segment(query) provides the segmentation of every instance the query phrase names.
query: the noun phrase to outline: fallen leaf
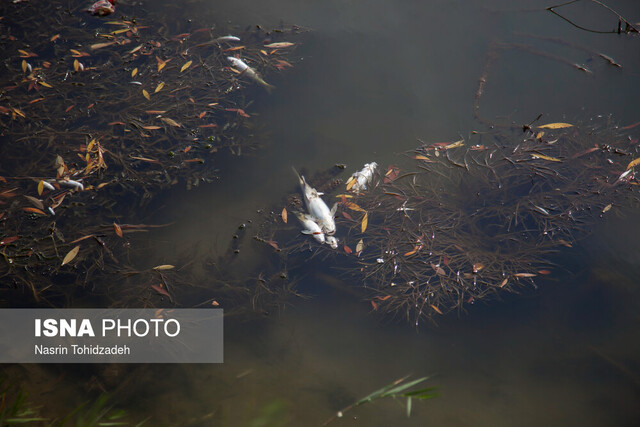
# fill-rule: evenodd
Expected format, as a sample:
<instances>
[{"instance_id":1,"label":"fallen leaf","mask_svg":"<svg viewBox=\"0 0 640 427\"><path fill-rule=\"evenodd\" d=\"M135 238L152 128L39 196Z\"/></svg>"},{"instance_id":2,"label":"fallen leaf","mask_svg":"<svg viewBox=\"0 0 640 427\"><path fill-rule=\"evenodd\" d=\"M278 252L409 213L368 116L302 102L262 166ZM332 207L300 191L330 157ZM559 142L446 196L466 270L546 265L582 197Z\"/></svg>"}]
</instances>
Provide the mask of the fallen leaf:
<instances>
[{"instance_id":1,"label":"fallen leaf","mask_svg":"<svg viewBox=\"0 0 640 427\"><path fill-rule=\"evenodd\" d=\"M269 48L283 48L290 47L294 45L294 43L288 42L275 42L277 43L273 43L265 45L264 46L264 47Z\"/></svg>"},{"instance_id":2,"label":"fallen leaf","mask_svg":"<svg viewBox=\"0 0 640 427\"><path fill-rule=\"evenodd\" d=\"M345 253L350 254L353 252L351 248L346 245L344 245L344 249Z\"/></svg>"},{"instance_id":3,"label":"fallen leaf","mask_svg":"<svg viewBox=\"0 0 640 427\"><path fill-rule=\"evenodd\" d=\"M640 164L640 158L636 158L638 159L635 159L629 163L626 169L627 170L631 169L631 168Z\"/></svg>"},{"instance_id":4,"label":"fallen leaf","mask_svg":"<svg viewBox=\"0 0 640 427\"><path fill-rule=\"evenodd\" d=\"M148 94L147 90L143 89L142 92L143 96L149 101L151 100L149 93Z\"/></svg>"},{"instance_id":5,"label":"fallen leaf","mask_svg":"<svg viewBox=\"0 0 640 427\"><path fill-rule=\"evenodd\" d=\"M551 271L549 270L543 269L545 270L539 270L538 273L543 275L547 275L551 274Z\"/></svg>"},{"instance_id":6,"label":"fallen leaf","mask_svg":"<svg viewBox=\"0 0 640 427\"><path fill-rule=\"evenodd\" d=\"M42 195L44 188L44 181L42 180L40 180L37 186L37 189L38 195Z\"/></svg>"},{"instance_id":7,"label":"fallen leaf","mask_svg":"<svg viewBox=\"0 0 640 427\"><path fill-rule=\"evenodd\" d=\"M370 302L374 310L377 310L378 306L378 304L373 300L370 301Z\"/></svg>"},{"instance_id":8,"label":"fallen leaf","mask_svg":"<svg viewBox=\"0 0 640 427\"><path fill-rule=\"evenodd\" d=\"M154 130L163 129L161 128L163 127L154 125L150 125L148 126L143 126L142 128L146 130Z\"/></svg>"},{"instance_id":9,"label":"fallen leaf","mask_svg":"<svg viewBox=\"0 0 640 427\"><path fill-rule=\"evenodd\" d=\"M162 270L169 270L175 268L175 266L171 265L159 265L154 267L153 266L153 270L161 271Z\"/></svg>"},{"instance_id":10,"label":"fallen leaf","mask_svg":"<svg viewBox=\"0 0 640 427\"><path fill-rule=\"evenodd\" d=\"M355 177L351 176L346 183L346 190L349 191L354 186L357 181L357 180Z\"/></svg>"},{"instance_id":11,"label":"fallen leaf","mask_svg":"<svg viewBox=\"0 0 640 427\"><path fill-rule=\"evenodd\" d=\"M39 209L44 210L45 208L41 200L31 196L25 195L23 196L28 199L31 203Z\"/></svg>"},{"instance_id":12,"label":"fallen leaf","mask_svg":"<svg viewBox=\"0 0 640 427\"><path fill-rule=\"evenodd\" d=\"M499 286L501 288L502 288L507 284L508 280L508 278L505 278L501 283Z\"/></svg>"},{"instance_id":13,"label":"fallen leaf","mask_svg":"<svg viewBox=\"0 0 640 427\"><path fill-rule=\"evenodd\" d=\"M187 62L181 67L180 72L183 72L191 66L192 62L192 60L190 60Z\"/></svg>"},{"instance_id":14,"label":"fallen leaf","mask_svg":"<svg viewBox=\"0 0 640 427\"><path fill-rule=\"evenodd\" d=\"M286 207L282 209L281 216L284 223L288 223L287 222L288 217Z\"/></svg>"},{"instance_id":15,"label":"fallen leaf","mask_svg":"<svg viewBox=\"0 0 640 427\"><path fill-rule=\"evenodd\" d=\"M348 201L343 203L346 207L352 210L366 213L366 211L356 204L352 202L348 202Z\"/></svg>"},{"instance_id":16,"label":"fallen leaf","mask_svg":"<svg viewBox=\"0 0 640 427\"><path fill-rule=\"evenodd\" d=\"M170 118L166 118L162 117L161 120L170 125L176 127L181 127L183 126L174 120Z\"/></svg>"},{"instance_id":17,"label":"fallen leaf","mask_svg":"<svg viewBox=\"0 0 640 427\"><path fill-rule=\"evenodd\" d=\"M27 212L36 213L42 215L47 215L41 210L36 208L26 207L22 209Z\"/></svg>"},{"instance_id":18,"label":"fallen leaf","mask_svg":"<svg viewBox=\"0 0 640 427\"><path fill-rule=\"evenodd\" d=\"M484 265L480 263L475 263L477 264L473 264L472 269L473 267L473 273L477 273L483 269L484 267Z\"/></svg>"},{"instance_id":19,"label":"fallen leaf","mask_svg":"<svg viewBox=\"0 0 640 427\"><path fill-rule=\"evenodd\" d=\"M537 274L531 273L517 273L513 274L514 277L523 278L528 278L537 276Z\"/></svg>"},{"instance_id":20,"label":"fallen leaf","mask_svg":"<svg viewBox=\"0 0 640 427\"><path fill-rule=\"evenodd\" d=\"M341 211L341 213L343 216L345 218L351 221L355 221L354 220L347 212Z\"/></svg>"},{"instance_id":21,"label":"fallen leaf","mask_svg":"<svg viewBox=\"0 0 640 427\"><path fill-rule=\"evenodd\" d=\"M266 243L267 243L271 246L277 251L280 251L280 249L277 243L278 242L272 241L266 241Z\"/></svg>"},{"instance_id":22,"label":"fallen leaf","mask_svg":"<svg viewBox=\"0 0 640 427\"><path fill-rule=\"evenodd\" d=\"M131 73L131 77L135 77L136 76L138 72L138 68L134 68Z\"/></svg>"},{"instance_id":23,"label":"fallen leaf","mask_svg":"<svg viewBox=\"0 0 640 427\"><path fill-rule=\"evenodd\" d=\"M53 88L53 86L43 81L41 81L37 82L42 86L49 88Z\"/></svg>"},{"instance_id":24,"label":"fallen leaf","mask_svg":"<svg viewBox=\"0 0 640 427\"><path fill-rule=\"evenodd\" d=\"M160 82L156 87L154 91L154 93L156 93L160 91L164 86L165 84L164 82Z\"/></svg>"},{"instance_id":25,"label":"fallen leaf","mask_svg":"<svg viewBox=\"0 0 640 427\"><path fill-rule=\"evenodd\" d=\"M606 213L607 212L612 208L612 204L609 204L603 208L602 213Z\"/></svg>"},{"instance_id":26,"label":"fallen leaf","mask_svg":"<svg viewBox=\"0 0 640 427\"><path fill-rule=\"evenodd\" d=\"M361 232L364 233L367 228L368 222L368 215L365 211L365 213L362 220L361 225Z\"/></svg>"},{"instance_id":27,"label":"fallen leaf","mask_svg":"<svg viewBox=\"0 0 640 427\"><path fill-rule=\"evenodd\" d=\"M573 126L572 124L564 123L549 123L551 124L547 124L539 126L538 127L538 128L545 129L556 129L572 127Z\"/></svg>"},{"instance_id":28,"label":"fallen leaf","mask_svg":"<svg viewBox=\"0 0 640 427\"><path fill-rule=\"evenodd\" d=\"M361 253L364 248L364 246L363 239L360 239L356 246L356 252L357 254Z\"/></svg>"},{"instance_id":29,"label":"fallen leaf","mask_svg":"<svg viewBox=\"0 0 640 427\"><path fill-rule=\"evenodd\" d=\"M114 230L117 236L122 238L123 237L123 233L121 228L118 224L114 222L113 224Z\"/></svg>"},{"instance_id":30,"label":"fallen leaf","mask_svg":"<svg viewBox=\"0 0 640 427\"><path fill-rule=\"evenodd\" d=\"M439 314L442 315L443 315L442 311L436 306L432 304L430 304L430 307Z\"/></svg>"},{"instance_id":31,"label":"fallen leaf","mask_svg":"<svg viewBox=\"0 0 640 427\"><path fill-rule=\"evenodd\" d=\"M549 161L557 162L561 162L563 161L557 158L544 155L540 154L532 154L533 159L534 158L538 158Z\"/></svg>"},{"instance_id":32,"label":"fallen leaf","mask_svg":"<svg viewBox=\"0 0 640 427\"><path fill-rule=\"evenodd\" d=\"M168 297L171 298L171 295L161 286L163 285L157 286L159 285L151 285L152 290L153 289L160 294Z\"/></svg>"},{"instance_id":33,"label":"fallen leaf","mask_svg":"<svg viewBox=\"0 0 640 427\"><path fill-rule=\"evenodd\" d=\"M161 59L157 56L156 55L157 65L157 71L161 71L166 65L168 61L165 61Z\"/></svg>"},{"instance_id":34,"label":"fallen leaf","mask_svg":"<svg viewBox=\"0 0 640 427\"><path fill-rule=\"evenodd\" d=\"M7 237L0 240L0 246L9 244L13 242L18 240L21 237L17 236L13 236L11 237Z\"/></svg>"},{"instance_id":35,"label":"fallen leaf","mask_svg":"<svg viewBox=\"0 0 640 427\"><path fill-rule=\"evenodd\" d=\"M77 245L67 253L62 262L61 266L63 266L67 264L73 260L77 255L79 251L81 245Z\"/></svg>"}]
</instances>

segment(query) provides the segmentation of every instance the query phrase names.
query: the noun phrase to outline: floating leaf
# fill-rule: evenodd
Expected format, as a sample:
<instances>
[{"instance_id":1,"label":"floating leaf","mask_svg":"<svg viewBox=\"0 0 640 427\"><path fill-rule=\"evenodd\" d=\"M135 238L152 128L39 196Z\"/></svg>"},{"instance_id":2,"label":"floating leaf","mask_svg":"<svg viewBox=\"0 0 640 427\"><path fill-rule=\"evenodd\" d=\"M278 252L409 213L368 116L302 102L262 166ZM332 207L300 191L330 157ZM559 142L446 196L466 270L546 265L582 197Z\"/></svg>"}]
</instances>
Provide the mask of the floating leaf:
<instances>
[{"instance_id":1,"label":"floating leaf","mask_svg":"<svg viewBox=\"0 0 640 427\"><path fill-rule=\"evenodd\" d=\"M276 48L274 49L280 48L284 48L289 47L294 45L294 43L288 42L275 42L277 43L273 43L266 45L264 45L264 47L271 48Z\"/></svg>"},{"instance_id":2,"label":"floating leaf","mask_svg":"<svg viewBox=\"0 0 640 427\"><path fill-rule=\"evenodd\" d=\"M6 237L1 240L0 241L0 246L6 245L18 240L21 237L17 236L13 236L11 237Z\"/></svg>"},{"instance_id":3,"label":"floating leaf","mask_svg":"<svg viewBox=\"0 0 640 427\"><path fill-rule=\"evenodd\" d=\"M171 298L171 295L166 291L162 285L158 286L159 285L151 285L151 289L152 288L157 292L160 294L168 297Z\"/></svg>"},{"instance_id":4,"label":"floating leaf","mask_svg":"<svg viewBox=\"0 0 640 427\"><path fill-rule=\"evenodd\" d=\"M37 189L38 195L42 195L44 188L44 181L42 180L40 180L37 186Z\"/></svg>"},{"instance_id":5,"label":"floating leaf","mask_svg":"<svg viewBox=\"0 0 640 427\"><path fill-rule=\"evenodd\" d=\"M49 88L52 88L53 86L43 81L39 81L38 83L42 86Z\"/></svg>"},{"instance_id":6,"label":"floating leaf","mask_svg":"<svg viewBox=\"0 0 640 427\"><path fill-rule=\"evenodd\" d=\"M34 213L42 215L47 215L41 210L36 208L28 207L24 207L23 210L27 212Z\"/></svg>"},{"instance_id":7,"label":"floating leaf","mask_svg":"<svg viewBox=\"0 0 640 427\"><path fill-rule=\"evenodd\" d=\"M564 123L550 123L544 125L538 126L538 128L545 129L558 129L571 127L573 126L572 124Z\"/></svg>"},{"instance_id":8,"label":"floating leaf","mask_svg":"<svg viewBox=\"0 0 640 427\"><path fill-rule=\"evenodd\" d=\"M432 160L428 157L423 155L415 155L413 158L417 160L425 160L429 161Z\"/></svg>"},{"instance_id":9,"label":"floating leaf","mask_svg":"<svg viewBox=\"0 0 640 427\"><path fill-rule=\"evenodd\" d=\"M183 72L191 66L192 62L192 60L190 60L187 62L181 67L180 72Z\"/></svg>"},{"instance_id":10,"label":"floating leaf","mask_svg":"<svg viewBox=\"0 0 640 427\"><path fill-rule=\"evenodd\" d=\"M123 233L121 228L118 224L114 222L113 224L116 235L122 238L123 237Z\"/></svg>"},{"instance_id":11,"label":"floating leaf","mask_svg":"<svg viewBox=\"0 0 640 427\"><path fill-rule=\"evenodd\" d=\"M61 266L63 266L67 264L73 260L77 255L79 251L80 247L80 245L78 245L72 249L67 253L62 262Z\"/></svg>"},{"instance_id":12,"label":"floating leaf","mask_svg":"<svg viewBox=\"0 0 640 427\"><path fill-rule=\"evenodd\" d=\"M78 72L80 68L80 64L78 60L76 58L73 63L74 70L77 72Z\"/></svg>"},{"instance_id":13,"label":"floating leaf","mask_svg":"<svg viewBox=\"0 0 640 427\"><path fill-rule=\"evenodd\" d=\"M50 42L54 42L56 40L60 37L60 34L57 34L55 35L50 38Z\"/></svg>"},{"instance_id":14,"label":"floating leaf","mask_svg":"<svg viewBox=\"0 0 640 427\"><path fill-rule=\"evenodd\" d=\"M364 212L366 213L366 211L356 204L352 202L344 202L344 205L348 208L355 211Z\"/></svg>"},{"instance_id":15,"label":"floating leaf","mask_svg":"<svg viewBox=\"0 0 640 427\"><path fill-rule=\"evenodd\" d=\"M540 154L532 154L533 159L534 158L538 158L549 161L557 162L561 162L563 161L557 158L544 155Z\"/></svg>"},{"instance_id":16,"label":"floating leaf","mask_svg":"<svg viewBox=\"0 0 640 427\"><path fill-rule=\"evenodd\" d=\"M42 210L44 210L45 209L43 204L42 201L34 197L26 195L23 196L28 199L33 205ZM43 186L44 188L44 183Z\"/></svg>"},{"instance_id":17,"label":"floating leaf","mask_svg":"<svg viewBox=\"0 0 640 427\"><path fill-rule=\"evenodd\" d=\"M147 126L143 126L142 128L146 130L155 130L162 129L162 127L160 126L153 125L149 125Z\"/></svg>"},{"instance_id":18,"label":"floating leaf","mask_svg":"<svg viewBox=\"0 0 640 427\"><path fill-rule=\"evenodd\" d=\"M350 254L353 252L351 248L349 246L345 245L344 244L344 249L345 253Z\"/></svg>"},{"instance_id":19,"label":"floating leaf","mask_svg":"<svg viewBox=\"0 0 640 427\"><path fill-rule=\"evenodd\" d=\"M501 288L502 288L507 284L508 280L508 278L505 278L501 283L499 286Z\"/></svg>"},{"instance_id":20,"label":"floating leaf","mask_svg":"<svg viewBox=\"0 0 640 427\"><path fill-rule=\"evenodd\" d=\"M169 270L175 268L175 266L171 265L159 265L154 267L153 266L153 270L161 271L162 270Z\"/></svg>"},{"instance_id":21,"label":"floating leaf","mask_svg":"<svg viewBox=\"0 0 640 427\"><path fill-rule=\"evenodd\" d=\"M157 65L157 70L160 71L165 67L168 61L165 61L161 59L157 56L156 55Z\"/></svg>"},{"instance_id":22,"label":"floating leaf","mask_svg":"<svg viewBox=\"0 0 640 427\"><path fill-rule=\"evenodd\" d=\"M364 248L364 246L363 239L360 239L356 246L356 253L361 253Z\"/></svg>"},{"instance_id":23,"label":"floating leaf","mask_svg":"<svg viewBox=\"0 0 640 427\"><path fill-rule=\"evenodd\" d=\"M436 306L432 304L430 304L430 307L439 314L442 315L443 315L442 311Z\"/></svg>"},{"instance_id":24,"label":"floating leaf","mask_svg":"<svg viewBox=\"0 0 640 427\"><path fill-rule=\"evenodd\" d=\"M92 50L96 50L113 45L117 43L116 41L111 41L113 42L108 42L92 44L90 47Z\"/></svg>"},{"instance_id":25,"label":"floating leaf","mask_svg":"<svg viewBox=\"0 0 640 427\"><path fill-rule=\"evenodd\" d=\"M357 180L355 177L351 176L348 180L346 184L346 189L347 191L351 190L352 187L356 184Z\"/></svg>"},{"instance_id":26,"label":"floating leaf","mask_svg":"<svg viewBox=\"0 0 640 427\"><path fill-rule=\"evenodd\" d=\"M287 223L288 217L287 211L285 206L282 211L281 214L282 219L284 223Z\"/></svg>"},{"instance_id":27,"label":"floating leaf","mask_svg":"<svg viewBox=\"0 0 640 427\"><path fill-rule=\"evenodd\" d=\"M538 273L543 275L547 275L551 274L551 271L550 270L542 269L544 270L539 270Z\"/></svg>"},{"instance_id":28,"label":"floating leaf","mask_svg":"<svg viewBox=\"0 0 640 427\"><path fill-rule=\"evenodd\" d=\"M638 166L636 165L640 164L640 158L636 158L638 159L635 159L629 163L626 169L627 170L631 169L633 167Z\"/></svg>"},{"instance_id":29,"label":"floating leaf","mask_svg":"<svg viewBox=\"0 0 640 427\"><path fill-rule=\"evenodd\" d=\"M473 273L477 273L483 269L484 267L484 265L480 263L475 263L477 264L473 264L472 269L473 269Z\"/></svg>"},{"instance_id":30,"label":"floating leaf","mask_svg":"<svg viewBox=\"0 0 640 427\"><path fill-rule=\"evenodd\" d=\"M531 273L517 273L513 274L514 277L523 278L529 278L537 276L537 274Z\"/></svg>"},{"instance_id":31,"label":"floating leaf","mask_svg":"<svg viewBox=\"0 0 640 427\"><path fill-rule=\"evenodd\" d=\"M138 72L138 68L134 68L131 73L131 77L135 77L136 76Z\"/></svg>"},{"instance_id":32,"label":"floating leaf","mask_svg":"<svg viewBox=\"0 0 640 427\"><path fill-rule=\"evenodd\" d=\"M166 118L162 117L161 120L170 125L176 127L181 127L183 126L174 120L170 118Z\"/></svg>"},{"instance_id":33,"label":"floating leaf","mask_svg":"<svg viewBox=\"0 0 640 427\"><path fill-rule=\"evenodd\" d=\"M367 227L368 223L368 215L365 211L365 213L362 220L361 225L361 232L364 233Z\"/></svg>"},{"instance_id":34,"label":"floating leaf","mask_svg":"<svg viewBox=\"0 0 640 427\"><path fill-rule=\"evenodd\" d=\"M607 212L612 208L612 204L609 204L603 208L602 213L606 213Z\"/></svg>"},{"instance_id":35,"label":"floating leaf","mask_svg":"<svg viewBox=\"0 0 640 427\"><path fill-rule=\"evenodd\" d=\"M163 88L165 84L164 82L160 82L156 87L154 91L154 93L160 92L159 91Z\"/></svg>"},{"instance_id":36,"label":"floating leaf","mask_svg":"<svg viewBox=\"0 0 640 427\"><path fill-rule=\"evenodd\" d=\"M22 60L21 65L22 71L25 72L26 72L28 68L28 64L26 60Z\"/></svg>"},{"instance_id":37,"label":"floating leaf","mask_svg":"<svg viewBox=\"0 0 640 427\"><path fill-rule=\"evenodd\" d=\"M420 245L416 245L412 250L404 254L404 256L409 256L415 254L421 247Z\"/></svg>"},{"instance_id":38,"label":"floating leaf","mask_svg":"<svg viewBox=\"0 0 640 427\"><path fill-rule=\"evenodd\" d=\"M151 100L149 93L144 89L142 91L143 96L149 101Z\"/></svg>"}]
</instances>

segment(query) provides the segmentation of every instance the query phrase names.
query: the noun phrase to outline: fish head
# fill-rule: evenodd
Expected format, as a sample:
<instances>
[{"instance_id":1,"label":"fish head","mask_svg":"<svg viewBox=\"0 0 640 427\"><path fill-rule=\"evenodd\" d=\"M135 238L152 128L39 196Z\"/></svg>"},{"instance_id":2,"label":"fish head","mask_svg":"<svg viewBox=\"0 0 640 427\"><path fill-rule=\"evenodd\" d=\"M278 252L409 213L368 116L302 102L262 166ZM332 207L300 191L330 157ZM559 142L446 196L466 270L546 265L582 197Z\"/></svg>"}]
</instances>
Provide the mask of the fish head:
<instances>
[{"instance_id":1,"label":"fish head","mask_svg":"<svg viewBox=\"0 0 640 427\"><path fill-rule=\"evenodd\" d=\"M315 232L317 233L313 233L313 238L318 242L321 244L325 243L326 242L326 238L324 233L320 232Z\"/></svg>"},{"instance_id":2,"label":"fish head","mask_svg":"<svg viewBox=\"0 0 640 427\"><path fill-rule=\"evenodd\" d=\"M337 249L338 247L338 239L334 236L327 236L326 239L325 238L327 244L333 249Z\"/></svg>"}]
</instances>

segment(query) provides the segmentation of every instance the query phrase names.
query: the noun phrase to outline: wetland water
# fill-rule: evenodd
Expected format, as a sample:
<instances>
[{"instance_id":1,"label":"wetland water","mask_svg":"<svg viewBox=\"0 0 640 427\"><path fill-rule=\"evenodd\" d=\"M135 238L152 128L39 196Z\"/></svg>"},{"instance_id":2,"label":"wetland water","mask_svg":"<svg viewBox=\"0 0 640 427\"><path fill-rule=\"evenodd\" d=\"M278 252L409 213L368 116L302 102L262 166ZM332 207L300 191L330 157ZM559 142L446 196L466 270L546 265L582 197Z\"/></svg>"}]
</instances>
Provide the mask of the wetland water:
<instances>
[{"instance_id":1,"label":"wetland water","mask_svg":"<svg viewBox=\"0 0 640 427\"><path fill-rule=\"evenodd\" d=\"M614 206L583 240L557 253L553 274L520 291L466 306L467 314L453 312L418 327L381 316L348 289L363 285L357 280L337 273L331 257L295 266L299 289L312 298L288 298L285 305L257 316L231 316L225 322L225 363L220 365L171 365L110 368L39 366L7 367L13 375L20 375L32 401L59 416L81 404L86 391L112 390L116 403L135 420L151 417L148 425L320 425L337 411L404 375L432 376L427 385L438 386L438 398L413 404L411 419L397 402L387 398L352 410L333 425L387 426L392 425L505 425L636 425L640 416L640 349L638 337L640 211ZM527 124L543 113L542 122L586 123L598 115L609 116L622 127L640 121L639 35L596 34L580 30L543 9L554 3L537 1L274 1L195 2L149 2L143 10L166 21L171 33L182 33L189 18L227 34L257 24L269 29L283 22L308 28L292 57L293 69L268 77L277 88L270 96L255 85L247 95L256 100L249 111L259 125L261 148L248 156L232 157L220 165L220 179L185 192L180 185L158 196L150 222L174 224L137 241L149 251L137 261L153 259L155 264L173 264L185 252L198 261L223 252L240 224L246 223L248 237L255 234L256 209L270 209L297 186L290 166L316 171L344 162L349 174L372 160L385 167L398 161L398 154L419 146L418 138L428 143L466 139L475 130L486 129L474 117L475 92L493 46L511 44L494 58L480 104L481 117L492 122ZM567 15L584 26L604 30L615 29L618 19L586 0L566 8ZM230 269L241 275L273 261L246 241ZM640 21L638 1L612 0L606 3L633 22ZM209 298L206 276L182 299L194 302ZM134 5L124 5L116 11L142 17ZM622 68L614 67L596 53L613 58ZM570 64L581 65L592 72L583 72ZM449 190L465 195L463 187Z\"/></svg>"}]
</instances>

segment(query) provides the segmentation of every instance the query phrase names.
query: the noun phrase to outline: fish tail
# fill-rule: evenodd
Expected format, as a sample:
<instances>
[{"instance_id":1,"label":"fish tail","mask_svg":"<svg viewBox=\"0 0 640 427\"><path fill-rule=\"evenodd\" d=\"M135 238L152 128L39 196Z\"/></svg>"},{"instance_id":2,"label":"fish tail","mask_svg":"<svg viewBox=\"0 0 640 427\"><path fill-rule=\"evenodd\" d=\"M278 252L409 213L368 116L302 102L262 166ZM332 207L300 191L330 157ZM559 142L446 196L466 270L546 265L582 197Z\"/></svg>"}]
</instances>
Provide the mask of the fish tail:
<instances>
[{"instance_id":1,"label":"fish tail","mask_svg":"<svg viewBox=\"0 0 640 427\"><path fill-rule=\"evenodd\" d=\"M295 168L295 167L292 166L292 169L296 175L298 179L301 186L303 186L305 184L305 180L304 177L301 176Z\"/></svg>"}]
</instances>

